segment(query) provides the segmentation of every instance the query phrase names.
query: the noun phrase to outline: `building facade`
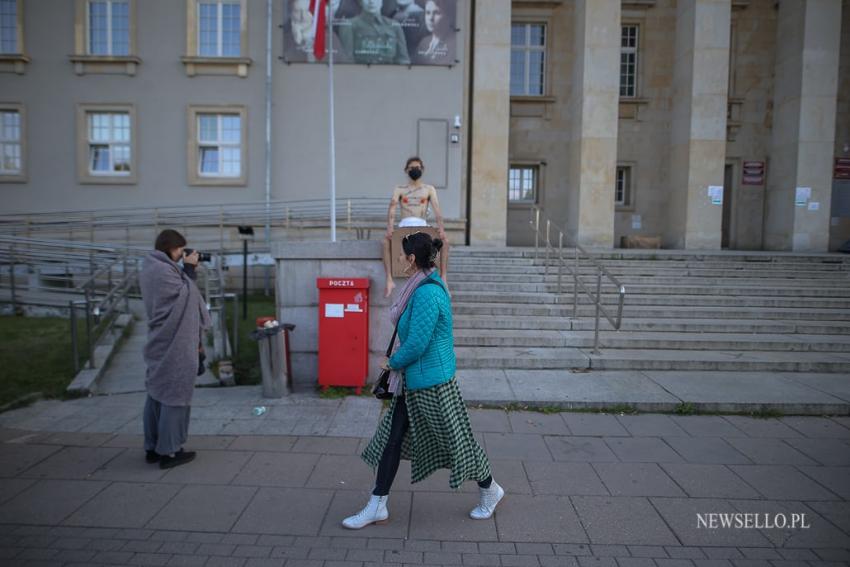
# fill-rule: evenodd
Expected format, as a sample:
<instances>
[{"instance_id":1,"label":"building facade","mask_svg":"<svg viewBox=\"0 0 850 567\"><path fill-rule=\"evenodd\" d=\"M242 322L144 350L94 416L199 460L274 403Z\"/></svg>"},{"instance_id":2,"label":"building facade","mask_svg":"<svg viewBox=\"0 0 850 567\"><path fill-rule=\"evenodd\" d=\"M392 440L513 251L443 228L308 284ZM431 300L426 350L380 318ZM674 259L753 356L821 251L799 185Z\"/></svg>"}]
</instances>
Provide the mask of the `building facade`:
<instances>
[{"instance_id":1,"label":"building facade","mask_svg":"<svg viewBox=\"0 0 850 567\"><path fill-rule=\"evenodd\" d=\"M402 182L405 158L418 153L426 162L426 180L437 187L445 217L464 220L469 244L529 244L533 239L528 222L534 204L571 239L590 246L619 247L622 236L658 236L667 248L822 251L835 249L850 238L850 0L455 0L454 59L434 65L340 63L334 66L335 138L337 197L387 197ZM0 195L5 213L236 203L327 198L329 171L329 66L285 58L295 0L0 0L0 112L2 116ZM334 9L357 14L365 0L333 1ZM382 13L388 18L408 4L407 0L383 0ZM423 11L446 7L444 2L415 0Z\"/></svg>"}]
</instances>

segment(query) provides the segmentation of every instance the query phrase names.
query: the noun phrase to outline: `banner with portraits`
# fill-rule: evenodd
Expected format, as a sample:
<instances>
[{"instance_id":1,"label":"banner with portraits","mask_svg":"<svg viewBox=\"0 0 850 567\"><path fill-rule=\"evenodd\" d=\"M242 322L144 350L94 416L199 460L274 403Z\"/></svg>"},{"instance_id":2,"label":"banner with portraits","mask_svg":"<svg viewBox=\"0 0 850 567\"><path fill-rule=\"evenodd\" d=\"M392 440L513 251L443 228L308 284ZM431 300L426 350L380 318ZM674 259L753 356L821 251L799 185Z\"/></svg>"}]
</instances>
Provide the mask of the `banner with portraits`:
<instances>
[{"instance_id":1,"label":"banner with portraits","mask_svg":"<svg viewBox=\"0 0 850 567\"><path fill-rule=\"evenodd\" d=\"M331 5L333 26L327 49L333 49L334 64L443 65L457 64L456 28L457 0L328 0ZM311 0L283 0L285 4L283 32L284 41L283 58L285 62L317 62L313 52L316 30L310 8Z\"/></svg>"}]
</instances>

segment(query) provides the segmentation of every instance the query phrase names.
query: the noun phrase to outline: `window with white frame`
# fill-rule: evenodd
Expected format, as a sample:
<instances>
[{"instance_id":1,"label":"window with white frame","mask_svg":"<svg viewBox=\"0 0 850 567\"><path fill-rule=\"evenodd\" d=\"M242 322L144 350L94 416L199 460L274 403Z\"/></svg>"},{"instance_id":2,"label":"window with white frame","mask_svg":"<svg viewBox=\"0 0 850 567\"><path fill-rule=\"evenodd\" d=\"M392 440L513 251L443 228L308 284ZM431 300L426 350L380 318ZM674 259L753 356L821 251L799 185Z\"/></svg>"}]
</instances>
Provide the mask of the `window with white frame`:
<instances>
[{"instance_id":1,"label":"window with white frame","mask_svg":"<svg viewBox=\"0 0 850 567\"><path fill-rule=\"evenodd\" d=\"M199 0L197 8L198 22L198 55L202 57L239 57L241 53L241 5L240 1L224 0Z\"/></svg>"},{"instance_id":2,"label":"window with white frame","mask_svg":"<svg viewBox=\"0 0 850 567\"><path fill-rule=\"evenodd\" d=\"M20 111L11 109L0 109L0 176L17 176L21 175L23 171L22 150L22 132L21 115Z\"/></svg>"},{"instance_id":3,"label":"window with white frame","mask_svg":"<svg viewBox=\"0 0 850 567\"><path fill-rule=\"evenodd\" d=\"M632 166L618 166L616 170L615 191L615 205L618 207L627 207L632 205Z\"/></svg>"},{"instance_id":4,"label":"window with white frame","mask_svg":"<svg viewBox=\"0 0 850 567\"><path fill-rule=\"evenodd\" d=\"M544 94L545 86L546 25L541 23L513 23L511 29L511 51L510 92L511 96L540 96Z\"/></svg>"},{"instance_id":5,"label":"window with white frame","mask_svg":"<svg viewBox=\"0 0 850 567\"><path fill-rule=\"evenodd\" d=\"M514 165L509 168L508 199L509 203L535 203L537 200L538 186L538 167L529 165Z\"/></svg>"},{"instance_id":6,"label":"window with white frame","mask_svg":"<svg viewBox=\"0 0 850 567\"><path fill-rule=\"evenodd\" d=\"M637 91L638 48L639 42L639 26L635 24L622 25L621 32L621 54L620 77L620 97L637 97Z\"/></svg>"},{"instance_id":7,"label":"window with white frame","mask_svg":"<svg viewBox=\"0 0 850 567\"><path fill-rule=\"evenodd\" d=\"M128 0L100 0L87 2L87 55L113 56L128 56L130 52L130 6Z\"/></svg>"},{"instance_id":8,"label":"window with white frame","mask_svg":"<svg viewBox=\"0 0 850 567\"><path fill-rule=\"evenodd\" d=\"M132 128L130 112L105 112L91 111L86 113L86 117L88 137L88 174L95 177L100 176L127 176L131 174Z\"/></svg>"},{"instance_id":9,"label":"window with white frame","mask_svg":"<svg viewBox=\"0 0 850 567\"><path fill-rule=\"evenodd\" d=\"M239 178L242 174L242 118L240 114L223 114L197 113L198 173L199 177L230 178Z\"/></svg>"},{"instance_id":10,"label":"window with white frame","mask_svg":"<svg viewBox=\"0 0 850 567\"><path fill-rule=\"evenodd\" d=\"M0 53L9 54L18 52L18 5L17 0L0 0Z\"/></svg>"}]
</instances>

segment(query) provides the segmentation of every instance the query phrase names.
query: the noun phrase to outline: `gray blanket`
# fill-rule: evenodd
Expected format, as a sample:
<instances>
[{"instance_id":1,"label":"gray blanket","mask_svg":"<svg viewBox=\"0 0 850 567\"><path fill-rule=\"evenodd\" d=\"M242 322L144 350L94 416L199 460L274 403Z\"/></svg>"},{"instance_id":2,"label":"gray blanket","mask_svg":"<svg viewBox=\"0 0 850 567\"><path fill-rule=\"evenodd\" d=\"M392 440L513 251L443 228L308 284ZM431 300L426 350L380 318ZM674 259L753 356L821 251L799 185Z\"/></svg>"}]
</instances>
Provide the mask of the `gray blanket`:
<instances>
[{"instance_id":1,"label":"gray blanket","mask_svg":"<svg viewBox=\"0 0 850 567\"><path fill-rule=\"evenodd\" d=\"M149 394L154 400L169 406L190 406L200 356L198 350L205 329L210 326L210 318L203 299L195 283L164 252L154 251L144 258L140 279L140 286L147 316L148 332L147 342L143 354L147 368L146 387Z\"/></svg>"}]
</instances>

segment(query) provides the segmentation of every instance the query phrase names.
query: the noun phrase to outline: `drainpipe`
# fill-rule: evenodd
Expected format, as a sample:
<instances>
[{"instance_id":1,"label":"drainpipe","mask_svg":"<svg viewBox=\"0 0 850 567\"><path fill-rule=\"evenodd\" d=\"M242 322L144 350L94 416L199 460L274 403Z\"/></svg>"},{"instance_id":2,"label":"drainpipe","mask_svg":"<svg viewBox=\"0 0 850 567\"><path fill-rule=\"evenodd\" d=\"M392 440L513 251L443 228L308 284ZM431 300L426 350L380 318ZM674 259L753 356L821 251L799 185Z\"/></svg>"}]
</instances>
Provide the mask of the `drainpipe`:
<instances>
[{"instance_id":1,"label":"drainpipe","mask_svg":"<svg viewBox=\"0 0 850 567\"><path fill-rule=\"evenodd\" d=\"M476 0L470 0L470 11L469 42L470 46L468 62L469 69L468 104L467 128L466 139L467 148L466 203L466 216L467 220L465 228L465 242L468 247L471 243L471 217L472 167L472 153L473 145L472 134L473 130L474 80L475 33L476 5Z\"/></svg>"},{"instance_id":2,"label":"drainpipe","mask_svg":"<svg viewBox=\"0 0 850 567\"><path fill-rule=\"evenodd\" d=\"M265 206L266 210L265 227L265 238L266 246L271 250L271 154L271 116L272 94L272 36L273 0L266 0L266 65L265 88Z\"/></svg>"}]
</instances>

